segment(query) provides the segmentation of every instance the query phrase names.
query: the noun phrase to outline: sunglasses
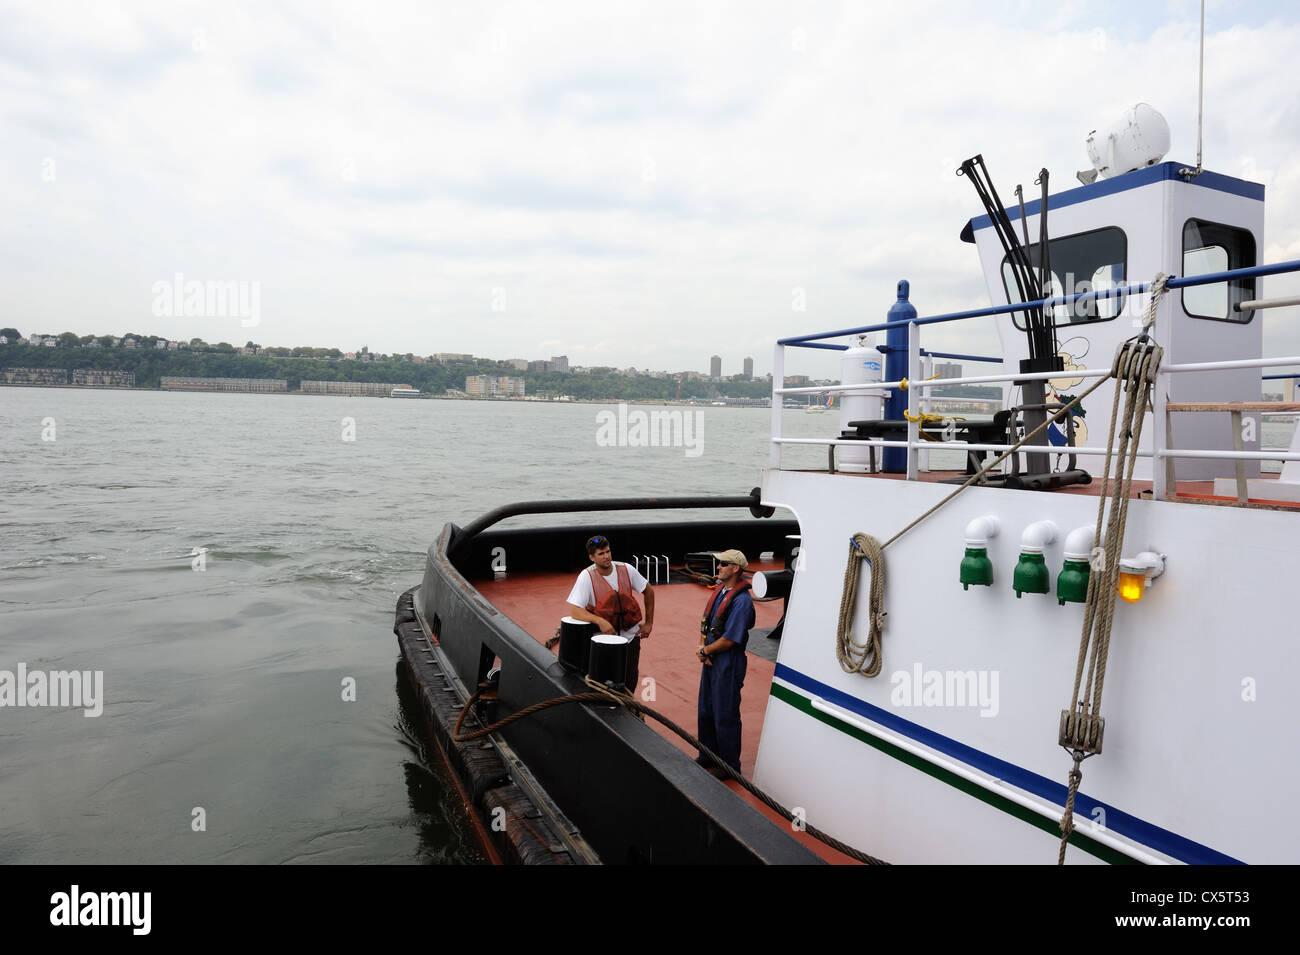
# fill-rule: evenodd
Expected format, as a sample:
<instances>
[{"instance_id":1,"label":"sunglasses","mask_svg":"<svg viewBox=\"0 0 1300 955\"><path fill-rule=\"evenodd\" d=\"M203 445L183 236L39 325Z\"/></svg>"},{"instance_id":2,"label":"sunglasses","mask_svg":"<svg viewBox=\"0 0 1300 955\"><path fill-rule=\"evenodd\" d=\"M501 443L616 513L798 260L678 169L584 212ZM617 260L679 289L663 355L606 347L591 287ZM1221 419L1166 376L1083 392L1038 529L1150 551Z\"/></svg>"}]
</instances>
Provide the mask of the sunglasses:
<instances>
[{"instance_id":1,"label":"sunglasses","mask_svg":"<svg viewBox=\"0 0 1300 955\"><path fill-rule=\"evenodd\" d=\"M588 540L587 545L588 548L595 547L599 548L608 545L609 542L607 538L602 536L594 536Z\"/></svg>"}]
</instances>

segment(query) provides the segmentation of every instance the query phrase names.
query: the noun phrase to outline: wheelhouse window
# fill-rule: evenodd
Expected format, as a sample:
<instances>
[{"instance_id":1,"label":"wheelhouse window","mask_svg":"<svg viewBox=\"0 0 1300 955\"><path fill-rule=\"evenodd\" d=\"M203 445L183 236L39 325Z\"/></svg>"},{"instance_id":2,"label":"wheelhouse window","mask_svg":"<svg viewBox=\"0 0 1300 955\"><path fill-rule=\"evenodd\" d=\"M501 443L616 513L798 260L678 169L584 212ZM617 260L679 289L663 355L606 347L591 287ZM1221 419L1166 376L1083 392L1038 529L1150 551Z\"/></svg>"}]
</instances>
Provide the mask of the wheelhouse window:
<instances>
[{"instance_id":1,"label":"wheelhouse window","mask_svg":"<svg viewBox=\"0 0 1300 955\"><path fill-rule=\"evenodd\" d=\"M1127 240L1123 231L1115 226L1048 240L1050 274L1044 296L1048 298L1112 289L1125 283ZM1053 326L1113 320L1123 308L1122 296L1096 298L1055 305L1048 309ZM1009 303L1024 301L1017 286L1008 256L1003 256L1002 276ZM1040 244L1027 246L1028 259L1035 270L1041 268ZM1017 327L1023 330L1027 327L1024 313L1014 313L1013 318Z\"/></svg>"},{"instance_id":2,"label":"wheelhouse window","mask_svg":"<svg viewBox=\"0 0 1300 955\"><path fill-rule=\"evenodd\" d=\"M1256 265L1254 236L1247 230L1196 219L1188 219L1183 228L1183 276L1188 277L1250 267ZM1250 278L1182 288L1183 309L1190 317L1246 323L1252 319L1254 311L1238 311L1236 306L1255 297L1255 280Z\"/></svg>"}]
</instances>

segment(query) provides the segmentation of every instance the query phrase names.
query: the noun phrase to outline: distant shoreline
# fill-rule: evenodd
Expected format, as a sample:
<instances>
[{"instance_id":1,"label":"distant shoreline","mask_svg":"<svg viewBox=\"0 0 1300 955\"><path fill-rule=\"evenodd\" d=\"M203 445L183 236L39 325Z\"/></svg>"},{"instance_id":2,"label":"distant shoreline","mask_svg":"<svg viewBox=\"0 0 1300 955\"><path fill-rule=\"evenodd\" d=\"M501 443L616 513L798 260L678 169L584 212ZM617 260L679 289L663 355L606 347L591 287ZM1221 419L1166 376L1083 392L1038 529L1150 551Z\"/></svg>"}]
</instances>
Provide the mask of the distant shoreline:
<instances>
[{"instance_id":1,"label":"distant shoreline","mask_svg":"<svg viewBox=\"0 0 1300 955\"><path fill-rule=\"evenodd\" d=\"M739 376L714 381L695 371L654 372L598 366L582 369L522 370L512 363L468 356L427 361L388 358L382 361L310 356L274 355L239 355L233 350L171 350L18 345L11 343L0 345L0 363L12 384L63 384L130 385L140 390L161 390L172 384L165 379L249 379L280 382L292 389L301 381L350 382L370 391L369 385L409 386L433 397L445 397L447 392L512 392L514 397L568 397L574 400L629 400L673 403L693 398L699 405L721 399L763 401L771 398L772 381ZM477 387L466 387L467 381L488 378ZM73 376L79 371L95 373L94 377Z\"/></svg>"},{"instance_id":2,"label":"distant shoreline","mask_svg":"<svg viewBox=\"0 0 1300 955\"><path fill-rule=\"evenodd\" d=\"M566 398L561 399L528 397L475 397L464 395L439 395L423 394L417 397L409 396L393 399L388 395L356 395L303 392L299 390L279 392L261 391L230 391L151 388L134 386L111 386L103 385L0 382L0 387L57 389L62 390L107 390L128 392L153 393L264 396L388 399L403 401L426 400L538 404L622 404L733 408L757 408L770 411L770 404L740 404L732 402L693 401L670 399L636 398Z\"/></svg>"}]
</instances>

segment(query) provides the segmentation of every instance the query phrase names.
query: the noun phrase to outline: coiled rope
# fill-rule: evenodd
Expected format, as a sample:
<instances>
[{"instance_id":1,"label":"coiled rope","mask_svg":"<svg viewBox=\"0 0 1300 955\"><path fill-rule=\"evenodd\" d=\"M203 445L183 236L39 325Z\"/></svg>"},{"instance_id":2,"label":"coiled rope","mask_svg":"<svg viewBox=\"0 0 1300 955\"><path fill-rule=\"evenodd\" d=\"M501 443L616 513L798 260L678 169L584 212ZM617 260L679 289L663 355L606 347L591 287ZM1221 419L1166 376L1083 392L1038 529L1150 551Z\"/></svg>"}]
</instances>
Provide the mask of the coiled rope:
<instances>
[{"instance_id":1,"label":"coiled rope","mask_svg":"<svg viewBox=\"0 0 1300 955\"><path fill-rule=\"evenodd\" d=\"M862 532L856 532L850 540L850 549L844 580L836 637L836 657L843 671L849 673L858 673L866 677L876 677L883 666L881 640L885 613L882 609L885 580L885 566L882 546L876 539ZM861 559L865 559L871 567L868 610L868 634L865 642L860 643L852 639L852 625L856 602Z\"/></svg>"},{"instance_id":2,"label":"coiled rope","mask_svg":"<svg viewBox=\"0 0 1300 955\"><path fill-rule=\"evenodd\" d=\"M844 843L800 819L796 821L794 814L734 770L698 739L667 717L636 700L632 695L586 678L586 682L593 692L573 694L544 701L526 707L488 726L462 734L462 727L471 710L482 694L482 689L475 692L466 703L458 717L452 736L454 743L466 742L487 736L517 721L549 708L572 703L614 703L635 713L649 716L662 724L693 747L764 804L800 829L839 852L857 861L870 865L890 864Z\"/></svg>"}]
</instances>

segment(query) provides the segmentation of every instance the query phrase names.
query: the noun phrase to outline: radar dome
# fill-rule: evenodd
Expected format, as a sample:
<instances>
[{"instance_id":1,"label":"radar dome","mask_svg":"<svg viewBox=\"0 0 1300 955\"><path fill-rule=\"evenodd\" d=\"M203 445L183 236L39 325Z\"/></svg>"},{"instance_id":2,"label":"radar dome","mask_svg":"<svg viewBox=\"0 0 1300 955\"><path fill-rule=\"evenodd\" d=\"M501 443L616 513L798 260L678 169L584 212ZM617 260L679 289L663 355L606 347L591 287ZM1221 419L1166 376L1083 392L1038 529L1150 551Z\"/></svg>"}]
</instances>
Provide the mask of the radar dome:
<instances>
[{"instance_id":1,"label":"radar dome","mask_svg":"<svg viewBox=\"0 0 1300 955\"><path fill-rule=\"evenodd\" d=\"M1117 122L1108 127L1092 131L1087 140L1087 151L1093 167L1092 174L1081 173L1080 178L1090 182L1098 176L1109 178L1159 163L1170 148L1170 131L1167 121L1158 111L1145 103L1139 103L1125 112Z\"/></svg>"}]
</instances>

